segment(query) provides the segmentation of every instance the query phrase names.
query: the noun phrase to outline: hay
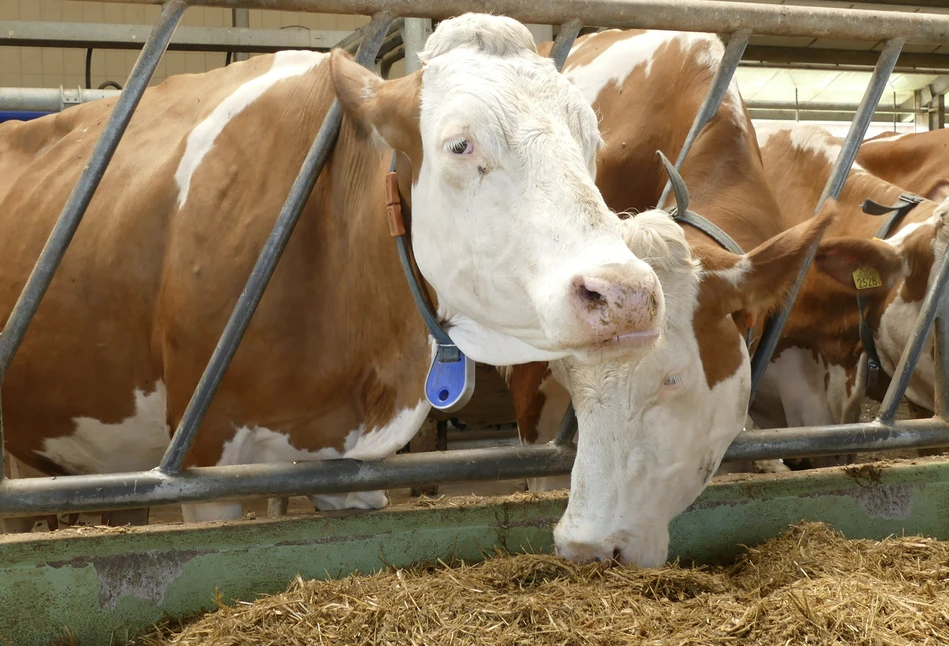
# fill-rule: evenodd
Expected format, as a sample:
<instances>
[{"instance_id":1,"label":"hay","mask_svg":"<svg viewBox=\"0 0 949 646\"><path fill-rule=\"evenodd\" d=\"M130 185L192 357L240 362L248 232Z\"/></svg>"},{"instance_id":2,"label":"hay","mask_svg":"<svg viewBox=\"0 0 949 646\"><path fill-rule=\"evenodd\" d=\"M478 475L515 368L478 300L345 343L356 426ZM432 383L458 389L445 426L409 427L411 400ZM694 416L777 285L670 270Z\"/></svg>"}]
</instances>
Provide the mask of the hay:
<instances>
[{"instance_id":1,"label":"hay","mask_svg":"<svg viewBox=\"0 0 949 646\"><path fill-rule=\"evenodd\" d=\"M177 630L157 629L133 642L144 646L321 645L436 646L690 644L786 645L791 644L863 644L872 645L949 644L949 543L922 538L892 538L884 541L846 540L820 523L801 523L780 538L744 551L733 566L712 568L685 568L675 565L655 570L604 564L576 565L549 555L496 556L482 563L422 566L324 582L296 580L285 593L221 608Z\"/></svg>"}]
</instances>

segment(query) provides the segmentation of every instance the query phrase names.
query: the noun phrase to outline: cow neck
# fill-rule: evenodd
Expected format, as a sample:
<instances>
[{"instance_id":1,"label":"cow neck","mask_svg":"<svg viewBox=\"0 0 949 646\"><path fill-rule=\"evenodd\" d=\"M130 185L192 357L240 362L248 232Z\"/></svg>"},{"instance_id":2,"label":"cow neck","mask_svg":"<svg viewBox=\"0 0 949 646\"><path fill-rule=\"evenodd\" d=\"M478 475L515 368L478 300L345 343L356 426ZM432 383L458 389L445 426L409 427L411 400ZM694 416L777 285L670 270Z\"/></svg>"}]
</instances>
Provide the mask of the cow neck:
<instances>
[{"instance_id":1,"label":"cow neck","mask_svg":"<svg viewBox=\"0 0 949 646\"><path fill-rule=\"evenodd\" d=\"M461 408L469 401L473 393L475 381L474 362L467 358L453 342L438 320L430 294L417 268L411 248L409 231L403 213L403 202L399 184L399 174L397 169L398 153L393 151L388 172L385 177L385 194L387 218L390 232L396 243L402 268L417 308L436 345L436 354L426 379L425 394L432 406L444 412L452 412Z\"/></svg>"},{"instance_id":2,"label":"cow neck","mask_svg":"<svg viewBox=\"0 0 949 646\"><path fill-rule=\"evenodd\" d=\"M888 237L910 211L924 201L922 197L908 193L904 193L899 196L897 203L891 206L886 206L868 198L864 202L861 207L864 213L874 216L886 216L874 236L875 239L884 240ZM885 374L882 369L882 364L875 343L873 333L867 317L867 312L869 304L868 300L858 291L856 298L859 315L859 338L868 357L868 366L866 392L876 391L880 387L881 375ZM890 375L885 375L888 383Z\"/></svg>"}]
</instances>

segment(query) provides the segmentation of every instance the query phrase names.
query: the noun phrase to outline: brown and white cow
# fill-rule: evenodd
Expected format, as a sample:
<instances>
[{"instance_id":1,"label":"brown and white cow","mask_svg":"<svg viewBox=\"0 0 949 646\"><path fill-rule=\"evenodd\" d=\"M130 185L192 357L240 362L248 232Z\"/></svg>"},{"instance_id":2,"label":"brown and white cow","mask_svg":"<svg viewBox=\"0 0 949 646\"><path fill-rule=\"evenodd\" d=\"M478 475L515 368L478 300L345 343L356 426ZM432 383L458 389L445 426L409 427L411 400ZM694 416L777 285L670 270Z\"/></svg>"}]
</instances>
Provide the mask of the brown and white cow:
<instances>
[{"instance_id":1,"label":"brown and white cow","mask_svg":"<svg viewBox=\"0 0 949 646\"><path fill-rule=\"evenodd\" d=\"M343 54L284 51L202 74L177 76L146 92L2 385L7 446L14 456L50 475L146 470L157 465L335 95L346 111L339 138L187 458L186 465L217 465L344 457L370 459L390 455L408 442L430 410L423 389L434 346L410 294L385 217L384 181L392 148L401 153L400 189L410 206L414 255L451 337L472 360L491 363L573 357L580 365L649 349L663 319L663 297L653 269L632 255L593 181L599 136L595 114L579 92L538 52L527 28L508 18L470 14L441 23L420 55L424 69L405 78L385 82ZM0 126L0 320L6 319L115 102L102 100L34 121ZM376 508L387 504L383 491L313 498L318 508ZM238 517L241 504L187 506L186 520Z\"/></svg>"},{"instance_id":2,"label":"brown and white cow","mask_svg":"<svg viewBox=\"0 0 949 646\"><path fill-rule=\"evenodd\" d=\"M794 426L856 422L867 390L867 355L859 336L859 309L854 295L815 271L807 276L751 411L761 426ZM853 168L833 209L838 215L827 236L847 235L863 238L878 251L881 287L866 290L866 316L885 375L871 395L879 400L909 338L933 274L934 258L944 255L949 235L945 226L949 211L949 202L922 201L898 221L884 241L873 240L883 219L863 213L861 205L868 198L885 205L897 204L904 189L871 174L858 162ZM816 125L759 127L759 142L770 184L789 218L803 221L811 216L842 144L840 140ZM931 338L919 361L906 395L913 404L932 411L934 387ZM840 268L841 278L846 278L846 268Z\"/></svg>"},{"instance_id":3,"label":"brown and white cow","mask_svg":"<svg viewBox=\"0 0 949 646\"><path fill-rule=\"evenodd\" d=\"M870 173L923 197L936 202L941 202L949 198L949 128L909 134L895 133L884 133L863 142L858 153L857 162Z\"/></svg>"},{"instance_id":4,"label":"brown and white cow","mask_svg":"<svg viewBox=\"0 0 949 646\"><path fill-rule=\"evenodd\" d=\"M513 392L522 440L529 443L551 439L572 394L580 425L568 507L554 534L558 552L574 559L613 558L648 566L662 563L667 557L670 521L694 501L715 472L727 447L742 429L746 418L750 378L748 353L743 340L749 325L779 302L794 279L808 246L829 222L826 217L790 229L767 186L751 121L733 83L717 116L702 130L681 171L693 194L690 209L719 224L747 253L740 256L724 250L717 242L691 226L680 227L663 211L654 210L667 177L655 153L657 149L675 159L721 61L723 47L715 35L611 30L578 39L567 60L563 74L578 86L596 110L605 144L597 157L597 182L609 206L618 212L645 211L622 222L632 252L652 264L662 284L667 314L658 346L639 360L583 366L569 359L516 366L503 371ZM836 241L823 246L823 262L860 262L861 240L840 255Z\"/></svg>"}]
</instances>

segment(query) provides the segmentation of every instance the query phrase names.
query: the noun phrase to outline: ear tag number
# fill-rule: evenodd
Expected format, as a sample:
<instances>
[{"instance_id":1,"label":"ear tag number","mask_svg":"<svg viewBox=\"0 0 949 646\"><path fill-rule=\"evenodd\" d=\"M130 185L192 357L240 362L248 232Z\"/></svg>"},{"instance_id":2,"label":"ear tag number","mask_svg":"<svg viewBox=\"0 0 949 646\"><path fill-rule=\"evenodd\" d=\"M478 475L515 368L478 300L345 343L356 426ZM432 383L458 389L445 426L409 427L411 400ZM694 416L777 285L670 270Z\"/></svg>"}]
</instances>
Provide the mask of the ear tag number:
<instances>
[{"instance_id":1,"label":"ear tag number","mask_svg":"<svg viewBox=\"0 0 949 646\"><path fill-rule=\"evenodd\" d=\"M456 361L442 361L436 356L429 371L426 381L425 393L428 400L435 409L444 412L453 412L465 406L471 398L475 388L475 363L459 351L460 359Z\"/></svg>"},{"instance_id":2,"label":"ear tag number","mask_svg":"<svg viewBox=\"0 0 949 646\"><path fill-rule=\"evenodd\" d=\"M878 271L872 267L861 266L856 269L852 275L855 286L858 290L870 289L883 286L883 282Z\"/></svg>"}]
</instances>

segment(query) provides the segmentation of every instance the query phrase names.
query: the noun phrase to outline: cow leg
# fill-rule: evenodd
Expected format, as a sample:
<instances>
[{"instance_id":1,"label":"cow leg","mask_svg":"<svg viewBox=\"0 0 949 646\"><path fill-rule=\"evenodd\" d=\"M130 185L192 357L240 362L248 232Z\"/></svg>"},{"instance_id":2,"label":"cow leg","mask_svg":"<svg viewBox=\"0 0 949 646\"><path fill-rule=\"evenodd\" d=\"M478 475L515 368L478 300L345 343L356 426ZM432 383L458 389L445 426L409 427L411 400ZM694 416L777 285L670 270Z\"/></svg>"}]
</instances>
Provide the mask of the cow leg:
<instances>
[{"instance_id":1,"label":"cow leg","mask_svg":"<svg viewBox=\"0 0 949 646\"><path fill-rule=\"evenodd\" d=\"M270 518L286 517L288 510L289 498L285 497L281 497L279 498L269 498L268 501L267 517Z\"/></svg>"},{"instance_id":2,"label":"cow leg","mask_svg":"<svg viewBox=\"0 0 949 646\"><path fill-rule=\"evenodd\" d=\"M346 509L359 509L364 510L381 509L387 506L389 501L385 491L379 490L364 492L354 492L346 494L328 495L312 495L308 497L318 511L330 511Z\"/></svg>"}]
</instances>

